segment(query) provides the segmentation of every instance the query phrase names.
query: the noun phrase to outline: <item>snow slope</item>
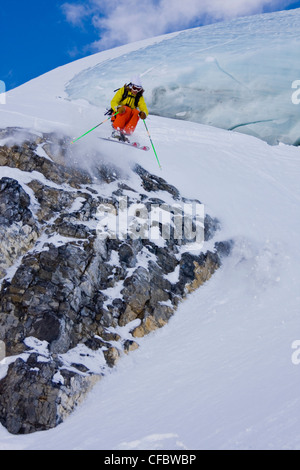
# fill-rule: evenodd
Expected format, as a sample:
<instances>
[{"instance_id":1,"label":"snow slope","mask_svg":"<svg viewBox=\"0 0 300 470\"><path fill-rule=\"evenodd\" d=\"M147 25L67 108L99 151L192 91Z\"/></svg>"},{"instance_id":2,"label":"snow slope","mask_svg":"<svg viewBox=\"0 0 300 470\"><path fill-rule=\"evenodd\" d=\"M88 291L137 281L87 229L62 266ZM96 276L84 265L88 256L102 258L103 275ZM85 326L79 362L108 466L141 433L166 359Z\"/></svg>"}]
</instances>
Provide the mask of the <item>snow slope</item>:
<instances>
[{"instance_id":1,"label":"snow slope","mask_svg":"<svg viewBox=\"0 0 300 470\"><path fill-rule=\"evenodd\" d=\"M291 345L300 338L299 323L300 294L299 290L300 268L299 235L300 230L299 205L300 148L282 144L273 146L253 137L186 121L174 120L152 115L146 120L164 171L159 170L154 154L99 141L98 136L110 133L109 124L105 124L70 147L69 158L78 164L87 165L96 158L117 162L130 180L132 164L136 162L175 185L185 196L200 199L209 214L220 219L222 226L219 236L220 240L231 238L235 241L233 253L209 282L188 297L167 326L143 339L139 349L122 358L115 370L96 385L83 405L64 423L52 430L24 436L13 436L0 426L0 449L300 449L299 411L300 369L297 352ZM75 138L103 119L103 109L80 99L71 99L64 91L65 85L80 72L111 58L128 54L167 39L157 38L102 53L55 70L8 93L6 105L0 108L0 127L19 126L38 132L57 131ZM140 122L135 135L145 144L149 138Z\"/></svg>"},{"instance_id":2,"label":"snow slope","mask_svg":"<svg viewBox=\"0 0 300 470\"><path fill-rule=\"evenodd\" d=\"M95 105L102 105L113 89L120 87L120 73L129 80L133 70L142 74L148 103L152 114L186 120L238 131L259 137L271 144L281 142L293 144L300 138L299 129L299 109L294 103L298 95L292 87L298 88L299 71L298 60L300 45L299 31L300 27L300 9L291 11L240 18L234 21L222 22L204 27L183 31L164 40L128 53L125 59L116 58L105 61L82 71L68 83L66 90L72 99L82 98Z\"/></svg>"}]
</instances>

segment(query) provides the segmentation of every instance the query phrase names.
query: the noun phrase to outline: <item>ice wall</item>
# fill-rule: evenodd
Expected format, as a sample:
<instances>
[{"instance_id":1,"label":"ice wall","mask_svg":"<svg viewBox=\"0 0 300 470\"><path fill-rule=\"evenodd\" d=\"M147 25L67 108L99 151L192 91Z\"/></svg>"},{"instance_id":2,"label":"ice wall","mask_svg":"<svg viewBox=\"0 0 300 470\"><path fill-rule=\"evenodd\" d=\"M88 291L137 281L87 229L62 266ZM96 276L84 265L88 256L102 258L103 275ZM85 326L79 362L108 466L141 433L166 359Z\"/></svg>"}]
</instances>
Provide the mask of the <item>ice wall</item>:
<instances>
[{"instance_id":1,"label":"ice wall","mask_svg":"<svg viewBox=\"0 0 300 470\"><path fill-rule=\"evenodd\" d=\"M66 90L71 99L82 98L97 106L108 107L114 90L122 85L138 72L142 75L146 100L151 114L192 121L254 135L272 144L280 142L295 144L300 139L300 104L296 104L292 98L295 91L291 85L300 78L299 60L300 48L300 9L290 11L246 17L229 22L216 24L184 31L175 36L124 55L116 59L108 60L82 72L68 83Z\"/></svg>"}]
</instances>

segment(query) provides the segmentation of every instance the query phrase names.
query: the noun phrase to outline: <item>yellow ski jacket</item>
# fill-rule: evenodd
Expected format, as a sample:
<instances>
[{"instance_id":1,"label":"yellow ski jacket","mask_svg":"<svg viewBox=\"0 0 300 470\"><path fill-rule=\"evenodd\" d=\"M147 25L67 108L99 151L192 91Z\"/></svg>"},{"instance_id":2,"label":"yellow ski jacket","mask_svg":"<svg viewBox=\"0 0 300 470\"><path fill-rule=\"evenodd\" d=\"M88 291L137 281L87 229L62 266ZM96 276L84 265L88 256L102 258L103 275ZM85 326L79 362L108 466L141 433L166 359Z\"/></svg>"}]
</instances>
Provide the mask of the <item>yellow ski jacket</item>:
<instances>
[{"instance_id":1,"label":"yellow ski jacket","mask_svg":"<svg viewBox=\"0 0 300 470\"><path fill-rule=\"evenodd\" d=\"M132 109L136 109L135 102L136 95L132 94L129 88L128 92L126 97L122 100L125 90L125 86L124 86L118 90L113 98L111 102L111 107L116 113L118 105L119 106L127 106L131 108ZM147 116L149 114L144 97L140 96L137 107L140 111L143 111L146 115Z\"/></svg>"}]
</instances>

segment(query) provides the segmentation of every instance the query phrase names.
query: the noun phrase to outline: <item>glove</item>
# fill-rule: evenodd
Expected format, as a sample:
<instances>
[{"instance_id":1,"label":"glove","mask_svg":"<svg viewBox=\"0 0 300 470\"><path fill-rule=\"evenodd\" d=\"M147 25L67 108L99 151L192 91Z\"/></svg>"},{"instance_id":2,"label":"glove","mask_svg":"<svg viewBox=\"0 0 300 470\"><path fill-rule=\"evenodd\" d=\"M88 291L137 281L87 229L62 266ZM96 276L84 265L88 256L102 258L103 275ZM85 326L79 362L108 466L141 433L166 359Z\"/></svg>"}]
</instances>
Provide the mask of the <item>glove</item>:
<instances>
[{"instance_id":1,"label":"glove","mask_svg":"<svg viewBox=\"0 0 300 470\"><path fill-rule=\"evenodd\" d=\"M123 114L127 111L126 110L124 106L120 106L117 110L119 114Z\"/></svg>"},{"instance_id":2,"label":"glove","mask_svg":"<svg viewBox=\"0 0 300 470\"><path fill-rule=\"evenodd\" d=\"M145 112L141 111L140 111L139 115L142 120L145 120L146 119L146 115Z\"/></svg>"}]
</instances>

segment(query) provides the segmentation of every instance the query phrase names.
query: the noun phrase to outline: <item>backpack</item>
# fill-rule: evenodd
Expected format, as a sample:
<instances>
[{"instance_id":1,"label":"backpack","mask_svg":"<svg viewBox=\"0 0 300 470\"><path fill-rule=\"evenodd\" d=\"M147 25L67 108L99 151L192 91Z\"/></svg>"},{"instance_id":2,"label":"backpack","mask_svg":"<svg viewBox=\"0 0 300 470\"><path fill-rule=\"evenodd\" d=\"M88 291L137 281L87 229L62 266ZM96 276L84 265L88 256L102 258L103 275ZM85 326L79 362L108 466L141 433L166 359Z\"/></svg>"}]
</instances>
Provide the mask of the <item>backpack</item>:
<instances>
[{"instance_id":1,"label":"backpack","mask_svg":"<svg viewBox=\"0 0 300 470\"><path fill-rule=\"evenodd\" d=\"M129 84L130 86L130 83L124 85L124 92L122 96L121 101L123 101L128 95L128 93L130 89ZM135 106L137 109L139 101L140 98L143 94L144 90L142 89L140 92L139 91L135 97ZM114 112L115 111L111 108L103 115L112 115ZM121 89L119 88L118 88L114 90L114 93Z\"/></svg>"}]
</instances>

